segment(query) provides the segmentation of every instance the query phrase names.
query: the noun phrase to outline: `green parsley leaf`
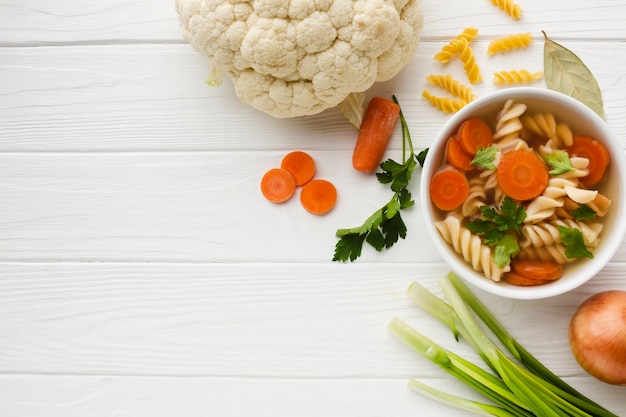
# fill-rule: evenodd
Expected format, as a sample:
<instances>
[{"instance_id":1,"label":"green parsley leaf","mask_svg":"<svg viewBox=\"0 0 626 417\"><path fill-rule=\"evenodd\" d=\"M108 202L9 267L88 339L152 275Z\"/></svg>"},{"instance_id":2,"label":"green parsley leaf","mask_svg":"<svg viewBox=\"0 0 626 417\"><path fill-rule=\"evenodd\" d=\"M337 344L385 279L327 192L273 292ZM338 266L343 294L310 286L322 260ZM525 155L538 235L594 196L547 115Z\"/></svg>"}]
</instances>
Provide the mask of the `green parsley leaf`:
<instances>
[{"instance_id":1,"label":"green parsley leaf","mask_svg":"<svg viewBox=\"0 0 626 417\"><path fill-rule=\"evenodd\" d=\"M481 217L467 223L466 227L474 233L487 235L491 232L499 232L503 233L509 231L519 232L519 228L526 217L526 212L523 206L518 206L510 197L505 197L500 206L499 212L493 207L484 205L480 207ZM499 240L501 236L497 234L492 236L493 241Z\"/></svg>"},{"instance_id":2,"label":"green parsley leaf","mask_svg":"<svg viewBox=\"0 0 626 417\"><path fill-rule=\"evenodd\" d=\"M591 258L595 257L587 248L584 242L584 238L582 232L576 228L570 228L563 226L557 226L561 237L561 243L566 247L565 254L568 258L582 258L584 257Z\"/></svg>"},{"instance_id":3,"label":"green parsley leaf","mask_svg":"<svg viewBox=\"0 0 626 417\"><path fill-rule=\"evenodd\" d=\"M423 150L419 154L415 154L407 124L401 109L400 116L402 128L403 150L403 164L389 159L380 164L382 171L376 174L378 181L383 184L389 184L391 189L394 193L391 199L382 207L376 211L360 226L348 229L340 229L336 231L336 235L339 239L335 247L333 261L354 261L361 256L363 244L366 242L378 251L392 247L400 238L405 239L407 234L407 228L401 216L401 211L413 206L415 203L408 189L412 174L417 165L423 166L428 150ZM408 155L405 159L405 152L408 147ZM394 95L394 102L398 103Z\"/></svg>"},{"instance_id":4,"label":"green parsley leaf","mask_svg":"<svg viewBox=\"0 0 626 417\"><path fill-rule=\"evenodd\" d=\"M481 217L468 222L465 226L473 233L483 236L483 242L494 249L494 261L498 267L502 268L510 263L511 259L519 254L520 248L516 236L520 229L520 226L526 217L526 212L524 207L515 203L511 198L505 197L500 206L499 211L493 207L484 205L480 207Z\"/></svg>"},{"instance_id":5,"label":"green parsley leaf","mask_svg":"<svg viewBox=\"0 0 626 417\"><path fill-rule=\"evenodd\" d=\"M487 170L495 170L496 166L494 163L498 148L496 145L493 145L488 147L479 147L471 163L473 165L481 167Z\"/></svg>"},{"instance_id":6,"label":"green parsley leaf","mask_svg":"<svg viewBox=\"0 0 626 417\"><path fill-rule=\"evenodd\" d=\"M348 261L346 260L355 261L361 254L363 243L368 236L368 234L349 233L342 236L335 246L335 253L332 261Z\"/></svg>"},{"instance_id":7,"label":"green parsley leaf","mask_svg":"<svg viewBox=\"0 0 626 417\"><path fill-rule=\"evenodd\" d=\"M510 264L512 258L518 255L520 251L520 247L518 242L516 238L510 233L505 233L502 237L495 245L494 260L495 264L500 268L504 268L506 266Z\"/></svg>"},{"instance_id":8,"label":"green parsley leaf","mask_svg":"<svg viewBox=\"0 0 626 417\"><path fill-rule=\"evenodd\" d=\"M507 230L513 230L519 232L519 228L521 224L522 224L526 217L526 212L524 207L515 203L511 198L506 197L501 204L500 209L502 213L503 220L503 224L507 225Z\"/></svg>"},{"instance_id":9,"label":"green parsley leaf","mask_svg":"<svg viewBox=\"0 0 626 417\"><path fill-rule=\"evenodd\" d=\"M550 175L558 175L573 171L575 171L575 169L572 165L569 155L566 151L562 150L557 150L550 154L544 155L543 158L552 170L549 171Z\"/></svg>"},{"instance_id":10,"label":"green parsley leaf","mask_svg":"<svg viewBox=\"0 0 626 417\"><path fill-rule=\"evenodd\" d=\"M575 209L571 212L572 216L577 220L584 220L595 219L597 216L596 212L591 208L585 204L581 204L580 206Z\"/></svg>"},{"instance_id":11,"label":"green parsley leaf","mask_svg":"<svg viewBox=\"0 0 626 417\"><path fill-rule=\"evenodd\" d=\"M423 167L425 160L429 150L429 148L427 148L423 150L418 153L415 158L421 167Z\"/></svg>"}]
</instances>

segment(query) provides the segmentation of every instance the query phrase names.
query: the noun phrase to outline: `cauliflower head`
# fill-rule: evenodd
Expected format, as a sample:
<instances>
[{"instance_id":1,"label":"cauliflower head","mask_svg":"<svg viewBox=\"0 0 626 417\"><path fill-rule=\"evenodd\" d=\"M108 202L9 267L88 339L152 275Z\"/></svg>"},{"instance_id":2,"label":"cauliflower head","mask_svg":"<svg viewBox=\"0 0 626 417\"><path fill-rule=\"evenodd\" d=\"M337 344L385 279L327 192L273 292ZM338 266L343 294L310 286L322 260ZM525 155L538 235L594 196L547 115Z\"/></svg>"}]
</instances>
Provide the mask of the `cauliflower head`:
<instances>
[{"instance_id":1,"label":"cauliflower head","mask_svg":"<svg viewBox=\"0 0 626 417\"><path fill-rule=\"evenodd\" d=\"M256 108L279 119L315 114L339 104L352 93L364 92L375 83L392 79L414 56L423 24L421 0L176 0L176 9L183 38L198 52L208 57L210 66L222 70L232 80L238 98Z\"/></svg>"}]
</instances>

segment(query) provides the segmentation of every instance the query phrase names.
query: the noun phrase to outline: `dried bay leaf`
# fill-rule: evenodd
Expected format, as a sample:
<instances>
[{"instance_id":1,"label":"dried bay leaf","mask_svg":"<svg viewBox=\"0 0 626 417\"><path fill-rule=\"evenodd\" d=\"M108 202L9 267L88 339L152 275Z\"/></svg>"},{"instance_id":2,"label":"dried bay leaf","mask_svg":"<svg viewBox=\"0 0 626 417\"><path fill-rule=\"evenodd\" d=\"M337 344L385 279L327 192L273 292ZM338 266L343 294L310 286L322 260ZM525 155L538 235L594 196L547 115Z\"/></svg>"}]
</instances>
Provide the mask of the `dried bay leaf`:
<instances>
[{"instance_id":1,"label":"dried bay leaf","mask_svg":"<svg viewBox=\"0 0 626 417\"><path fill-rule=\"evenodd\" d=\"M588 68L579 57L570 50L548 38L547 34L543 32L545 38L544 49L544 77L548 88L552 90L560 92L578 100L586 105L594 111L605 120L605 114L603 106L602 94L596 79Z\"/></svg>"}]
</instances>

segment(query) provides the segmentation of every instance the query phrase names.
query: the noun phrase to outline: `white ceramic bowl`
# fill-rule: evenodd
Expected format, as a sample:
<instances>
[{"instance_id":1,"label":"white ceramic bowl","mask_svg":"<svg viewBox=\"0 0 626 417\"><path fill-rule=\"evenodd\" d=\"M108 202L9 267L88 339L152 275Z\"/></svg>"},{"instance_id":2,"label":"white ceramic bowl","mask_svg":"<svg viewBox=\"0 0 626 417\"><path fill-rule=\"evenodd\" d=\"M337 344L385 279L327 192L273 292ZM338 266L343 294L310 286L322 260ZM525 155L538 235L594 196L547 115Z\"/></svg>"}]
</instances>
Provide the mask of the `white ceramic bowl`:
<instances>
[{"instance_id":1,"label":"white ceramic bowl","mask_svg":"<svg viewBox=\"0 0 626 417\"><path fill-rule=\"evenodd\" d=\"M624 152L614 134L609 130L605 121L582 103L565 95L547 89L523 87L518 87L500 90L475 100L453 115L444 126L432 143L422 171L420 197L427 230L437 250L455 273L468 282L490 293L505 297L517 299L540 299L558 295L579 287L597 274L611 259L618 248L626 231L626 160ZM528 113L539 112L551 112L558 122L567 123L574 134L591 136L604 143L610 153L611 159L606 179L599 187L600 191L613 200L609 212L602 220L604 227L601 233L599 246L593 249L594 259L580 259L567 265L564 269L563 277L553 282L536 286L514 286L503 281L497 282L488 279L480 272L476 271L442 239L435 227L435 222L443 218L445 214L435 208L430 199L429 190L430 179L442 163L446 141L455 133L462 121L472 117L483 117L493 125L497 113L503 106L507 99L526 104Z\"/></svg>"}]
</instances>

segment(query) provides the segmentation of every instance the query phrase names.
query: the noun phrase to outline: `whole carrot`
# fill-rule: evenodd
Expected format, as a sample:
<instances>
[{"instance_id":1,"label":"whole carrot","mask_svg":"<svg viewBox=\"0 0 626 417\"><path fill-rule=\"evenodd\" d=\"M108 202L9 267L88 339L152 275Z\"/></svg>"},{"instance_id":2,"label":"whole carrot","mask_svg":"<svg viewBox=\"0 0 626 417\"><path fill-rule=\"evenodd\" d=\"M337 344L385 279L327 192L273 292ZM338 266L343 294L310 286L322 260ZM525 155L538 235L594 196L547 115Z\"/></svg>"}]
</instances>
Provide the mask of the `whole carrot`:
<instances>
[{"instance_id":1,"label":"whole carrot","mask_svg":"<svg viewBox=\"0 0 626 417\"><path fill-rule=\"evenodd\" d=\"M395 127L399 118L400 109L399 105L390 100L379 97L374 97L369 102L363 118L353 153L353 166L356 170L367 173L374 172L381 162Z\"/></svg>"}]
</instances>

